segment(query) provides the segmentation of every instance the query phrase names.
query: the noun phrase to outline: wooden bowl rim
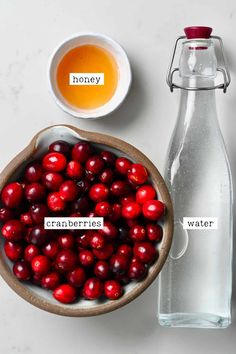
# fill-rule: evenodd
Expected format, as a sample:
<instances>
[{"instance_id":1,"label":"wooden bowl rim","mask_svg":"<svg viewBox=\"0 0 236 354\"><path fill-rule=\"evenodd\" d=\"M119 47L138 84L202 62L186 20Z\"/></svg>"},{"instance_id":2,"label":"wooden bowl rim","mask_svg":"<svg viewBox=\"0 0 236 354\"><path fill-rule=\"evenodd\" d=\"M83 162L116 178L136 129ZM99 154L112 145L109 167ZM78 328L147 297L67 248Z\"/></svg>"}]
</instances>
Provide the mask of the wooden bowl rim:
<instances>
[{"instance_id":1,"label":"wooden bowl rim","mask_svg":"<svg viewBox=\"0 0 236 354\"><path fill-rule=\"evenodd\" d=\"M139 150L130 144L122 140L112 136L99 133L86 131L70 125L59 124L50 126L40 131L33 137L28 146L17 155L11 161L0 174L0 191L21 164L29 159L37 150L37 144L41 135L48 130L59 127L70 129L80 136L82 139L90 141L92 143L103 144L111 148L117 149L131 157L135 161L143 164L148 170L151 176L154 185L158 192L159 198L165 203L167 212L165 218L163 228L163 238L159 252L159 258L151 267L147 276L143 281L136 283L135 287L119 299L114 301L110 301L90 307L78 308L74 308L69 305L51 303L26 287L13 275L2 254L2 247L0 250L0 273L2 277L11 288L22 298L33 305L43 310L59 315L74 317L85 317L108 313L117 309L129 303L137 297L152 283L159 273L165 262L171 246L173 233L173 209L171 199L166 185L162 177L157 169L151 161Z\"/></svg>"}]
</instances>

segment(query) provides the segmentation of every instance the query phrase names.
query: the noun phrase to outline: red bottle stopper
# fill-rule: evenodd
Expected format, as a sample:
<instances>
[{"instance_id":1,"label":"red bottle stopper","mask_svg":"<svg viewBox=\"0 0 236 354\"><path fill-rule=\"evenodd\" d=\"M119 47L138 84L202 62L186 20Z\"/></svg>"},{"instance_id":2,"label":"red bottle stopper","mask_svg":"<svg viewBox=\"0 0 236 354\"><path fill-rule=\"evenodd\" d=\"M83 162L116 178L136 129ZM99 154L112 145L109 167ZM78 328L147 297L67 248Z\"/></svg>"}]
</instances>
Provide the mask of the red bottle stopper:
<instances>
[{"instance_id":1,"label":"red bottle stopper","mask_svg":"<svg viewBox=\"0 0 236 354\"><path fill-rule=\"evenodd\" d=\"M193 39L200 38L209 39L212 32L212 28L211 27L199 26L190 26L192 27L188 27L184 28L184 31L186 35L187 39Z\"/></svg>"}]
</instances>

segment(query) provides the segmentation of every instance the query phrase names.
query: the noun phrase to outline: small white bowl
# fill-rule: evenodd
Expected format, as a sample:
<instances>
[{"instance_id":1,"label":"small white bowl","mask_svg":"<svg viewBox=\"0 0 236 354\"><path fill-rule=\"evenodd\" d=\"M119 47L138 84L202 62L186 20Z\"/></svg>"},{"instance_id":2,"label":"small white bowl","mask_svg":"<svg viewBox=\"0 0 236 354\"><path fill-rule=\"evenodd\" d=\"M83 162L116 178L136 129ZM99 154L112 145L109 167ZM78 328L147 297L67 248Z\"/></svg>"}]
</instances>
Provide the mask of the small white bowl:
<instances>
[{"instance_id":1,"label":"small white bowl","mask_svg":"<svg viewBox=\"0 0 236 354\"><path fill-rule=\"evenodd\" d=\"M52 94L57 104L66 112L76 117L81 118L93 119L105 116L117 109L124 100L128 93L131 84L132 78L130 63L126 53L122 47L115 41L106 35L95 33L78 33L66 39L56 48L49 61L48 75L50 91ZM76 47L88 44L90 44L99 46L105 49L113 55L118 67L118 81L116 90L113 96L106 104L94 109L79 109L69 104L62 95L57 85L56 77L58 64L67 52Z\"/></svg>"}]
</instances>

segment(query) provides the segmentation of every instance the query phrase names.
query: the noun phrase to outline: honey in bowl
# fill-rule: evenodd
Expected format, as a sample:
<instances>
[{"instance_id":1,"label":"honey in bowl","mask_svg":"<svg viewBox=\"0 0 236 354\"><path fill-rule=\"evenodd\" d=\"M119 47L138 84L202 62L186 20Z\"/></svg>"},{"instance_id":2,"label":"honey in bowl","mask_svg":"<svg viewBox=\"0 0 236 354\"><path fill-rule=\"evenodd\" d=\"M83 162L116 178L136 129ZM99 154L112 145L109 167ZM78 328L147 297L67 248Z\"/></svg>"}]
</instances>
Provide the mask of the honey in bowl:
<instances>
[{"instance_id":1,"label":"honey in bowl","mask_svg":"<svg viewBox=\"0 0 236 354\"><path fill-rule=\"evenodd\" d=\"M116 91L118 80L118 66L112 54L102 47L95 45L82 45L67 52L59 63L56 74L58 87L65 100L71 105L80 109L95 109L107 103L112 97ZM84 73L84 81L82 85L70 85L70 73ZM97 84L96 78L96 74L104 74L104 84ZM85 84L89 82L89 73L95 74L94 84Z\"/></svg>"}]
</instances>

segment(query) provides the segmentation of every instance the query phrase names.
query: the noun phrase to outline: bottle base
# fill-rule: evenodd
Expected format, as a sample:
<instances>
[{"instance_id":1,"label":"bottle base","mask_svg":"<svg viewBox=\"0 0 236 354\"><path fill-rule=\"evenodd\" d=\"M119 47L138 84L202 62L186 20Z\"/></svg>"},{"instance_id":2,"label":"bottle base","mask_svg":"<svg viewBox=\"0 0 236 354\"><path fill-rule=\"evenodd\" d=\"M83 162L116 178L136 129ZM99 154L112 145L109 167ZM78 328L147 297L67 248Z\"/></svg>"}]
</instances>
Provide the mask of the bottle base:
<instances>
[{"instance_id":1,"label":"bottle base","mask_svg":"<svg viewBox=\"0 0 236 354\"><path fill-rule=\"evenodd\" d=\"M175 313L173 314L159 314L159 325L166 327L174 327L197 328L205 328L214 329L227 328L231 323L231 317L223 317L216 315L205 313Z\"/></svg>"}]
</instances>

